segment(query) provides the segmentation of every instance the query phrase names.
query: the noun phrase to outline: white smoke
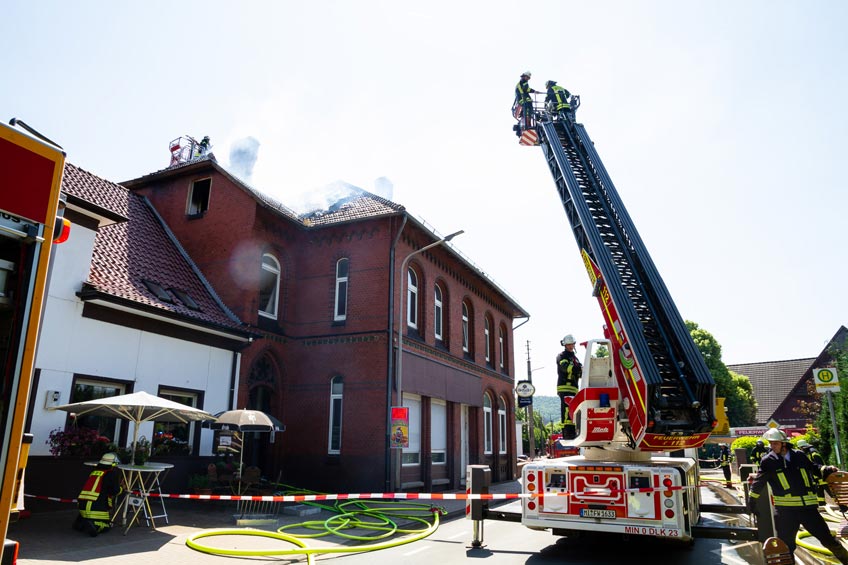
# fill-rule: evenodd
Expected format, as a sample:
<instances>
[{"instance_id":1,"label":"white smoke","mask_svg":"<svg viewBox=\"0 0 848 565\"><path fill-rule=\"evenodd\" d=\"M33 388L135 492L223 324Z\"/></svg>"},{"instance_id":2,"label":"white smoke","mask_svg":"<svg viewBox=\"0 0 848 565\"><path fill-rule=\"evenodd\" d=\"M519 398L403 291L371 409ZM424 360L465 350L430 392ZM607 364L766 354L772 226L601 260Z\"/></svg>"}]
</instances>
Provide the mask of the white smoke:
<instances>
[{"instance_id":1,"label":"white smoke","mask_svg":"<svg viewBox=\"0 0 848 565\"><path fill-rule=\"evenodd\" d=\"M231 146L229 158L230 162L229 168L231 172L243 180L249 182L253 173L253 170L258 157L259 141L253 137L249 136L235 141Z\"/></svg>"},{"instance_id":2,"label":"white smoke","mask_svg":"<svg viewBox=\"0 0 848 565\"><path fill-rule=\"evenodd\" d=\"M383 198L387 200L391 201L393 196L393 183L386 177L378 177L374 182L374 194Z\"/></svg>"}]
</instances>

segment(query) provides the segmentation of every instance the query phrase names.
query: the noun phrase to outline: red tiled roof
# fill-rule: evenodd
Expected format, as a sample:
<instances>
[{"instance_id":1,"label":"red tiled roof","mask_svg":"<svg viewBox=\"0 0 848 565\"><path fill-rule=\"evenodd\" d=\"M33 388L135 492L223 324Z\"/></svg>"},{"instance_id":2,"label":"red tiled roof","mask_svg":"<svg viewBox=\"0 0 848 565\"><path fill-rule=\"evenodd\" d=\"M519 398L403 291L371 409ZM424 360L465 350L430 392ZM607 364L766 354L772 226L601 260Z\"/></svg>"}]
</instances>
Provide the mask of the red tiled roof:
<instances>
[{"instance_id":1,"label":"red tiled roof","mask_svg":"<svg viewBox=\"0 0 848 565\"><path fill-rule=\"evenodd\" d=\"M66 169L63 184L63 190L101 207L108 207L128 217L129 221L101 227L97 233L88 280L84 283L83 294L92 291L162 311L163 315L179 317L202 324L218 326L232 330L240 328L240 322L218 302L195 271L193 265L170 236L167 228L145 199L121 186L104 180L70 164ZM200 311L190 309L171 293L173 304L160 300L144 284L144 280L153 281L165 289L174 288L185 292L199 305Z\"/></svg>"},{"instance_id":2,"label":"red tiled roof","mask_svg":"<svg viewBox=\"0 0 848 565\"><path fill-rule=\"evenodd\" d=\"M299 216L306 226L324 226L380 216L395 214L404 211L404 207L393 202L356 187L350 186L352 194L335 202L326 210L315 211Z\"/></svg>"}]
</instances>

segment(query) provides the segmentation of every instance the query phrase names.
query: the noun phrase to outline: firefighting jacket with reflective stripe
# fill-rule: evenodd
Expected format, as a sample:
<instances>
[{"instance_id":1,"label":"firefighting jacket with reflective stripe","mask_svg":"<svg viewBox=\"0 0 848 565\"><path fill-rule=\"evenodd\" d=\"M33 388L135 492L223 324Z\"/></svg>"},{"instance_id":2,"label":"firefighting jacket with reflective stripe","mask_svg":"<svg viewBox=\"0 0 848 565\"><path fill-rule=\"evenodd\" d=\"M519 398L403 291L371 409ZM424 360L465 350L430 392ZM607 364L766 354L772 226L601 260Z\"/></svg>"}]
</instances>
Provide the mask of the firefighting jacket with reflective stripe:
<instances>
[{"instance_id":1,"label":"firefighting jacket with reflective stripe","mask_svg":"<svg viewBox=\"0 0 848 565\"><path fill-rule=\"evenodd\" d=\"M558 85L553 85L548 88L546 100L554 104L555 110L558 112L564 110L570 109L570 105L568 101L570 94L568 90Z\"/></svg>"},{"instance_id":2,"label":"firefighting jacket with reflective stripe","mask_svg":"<svg viewBox=\"0 0 848 565\"><path fill-rule=\"evenodd\" d=\"M529 81L520 80L516 86L515 91L516 95L515 102L518 104L523 104L531 102L530 92Z\"/></svg>"},{"instance_id":3,"label":"firefighting jacket with reflective stripe","mask_svg":"<svg viewBox=\"0 0 848 565\"><path fill-rule=\"evenodd\" d=\"M578 391L578 382L582 372L582 366L574 353L564 349L557 357L557 368L558 374L557 389L557 393L564 393L572 395L576 395Z\"/></svg>"},{"instance_id":4,"label":"firefighting jacket with reflective stripe","mask_svg":"<svg viewBox=\"0 0 848 565\"><path fill-rule=\"evenodd\" d=\"M751 487L750 497L756 500L761 494L767 482L772 490L775 506L786 507L796 507L817 506L817 495L815 486L820 476L820 467L814 464L800 451L791 449L788 460L772 451L762 459L759 471L755 477Z\"/></svg>"},{"instance_id":5,"label":"firefighting jacket with reflective stripe","mask_svg":"<svg viewBox=\"0 0 848 565\"><path fill-rule=\"evenodd\" d=\"M107 471L98 469L94 469L90 474L87 480L78 496L78 500L96 501L100 494L102 487L103 478Z\"/></svg>"}]
</instances>

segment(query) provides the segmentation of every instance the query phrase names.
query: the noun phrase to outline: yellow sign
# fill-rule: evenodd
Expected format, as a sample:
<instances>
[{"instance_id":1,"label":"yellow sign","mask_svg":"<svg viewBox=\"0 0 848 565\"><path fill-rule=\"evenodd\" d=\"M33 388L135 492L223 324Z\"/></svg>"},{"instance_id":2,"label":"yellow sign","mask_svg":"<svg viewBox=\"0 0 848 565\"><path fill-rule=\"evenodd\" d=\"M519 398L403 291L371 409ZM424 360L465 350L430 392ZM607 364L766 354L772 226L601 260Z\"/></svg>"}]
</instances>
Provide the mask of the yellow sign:
<instances>
[{"instance_id":1,"label":"yellow sign","mask_svg":"<svg viewBox=\"0 0 848 565\"><path fill-rule=\"evenodd\" d=\"M840 392L840 387L836 368L821 368L819 369L814 369L813 372L816 391L820 393L825 392Z\"/></svg>"},{"instance_id":2,"label":"yellow sign","mask_svg":"<svg viewBox=\"0 0 848 565\"><path fill-rule=\"evenodd\" d=\"M716 405L715 414L717 421L716 427L712 430L712 434L719 435L729 435L730 429L729 421L726 414L726 409L724 405L725 398L721 397L716 397Z\"/></svg>"}]
</instances>

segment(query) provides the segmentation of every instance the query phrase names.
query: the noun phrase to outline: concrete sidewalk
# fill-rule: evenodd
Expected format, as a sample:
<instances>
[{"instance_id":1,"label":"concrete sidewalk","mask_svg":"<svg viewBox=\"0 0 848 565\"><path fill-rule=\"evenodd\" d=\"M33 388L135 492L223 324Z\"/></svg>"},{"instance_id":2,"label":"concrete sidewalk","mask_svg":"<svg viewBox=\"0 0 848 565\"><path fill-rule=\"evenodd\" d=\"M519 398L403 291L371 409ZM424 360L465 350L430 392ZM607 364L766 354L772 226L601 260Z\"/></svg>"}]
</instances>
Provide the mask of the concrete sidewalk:
<instances>
[{"instance_id":1,"label":"concrete sidewalk","mask_svg":"<svg viewBox=\"0 0 848 565\"><path fill-rule=\"evenodd\" d=\"M31 516L10 525L8 537L21 543L18 564L23 565L57 565L83 561L95 565L119 562L123 565L149 565L153 563L169 563L214 565L217 560L232 565L232 557L214 556L194 550L185 544L187 538L201 531L216 528L242 528L236 525L236 501L165 499L169 523L156 519L156 530L144 524L136 525L125 535L117 528L93 538L72 529L71 525L77 514L74 504L53 503L53 507L42 504L34 505ZM281 526L297 524L309 521L322 522L333 517L336 512L304 506L294 509L295 503L283 503L275 523L250 527L272 532ZM285 541L252 536L205 538L204 543L218 547L259 550L264 549L284 550L296 548ZM432 501L432 505L444 507L448 514L441 517L440 521L465 516L465 500ZM365 543L355 542L332 536L304 540L309 547L322 547ZM491 485L489 493L521 493L520 481L516 480ZM281 557L251 557L251 563L279 565ZM293 510L307 510L315 513L301 516L284 513ZM305 561L303 554L286 556L286 561ZM410 501L400 503L428 505L431 501ZM295 530L290 533L316 533L303 530ZM372 502L392 504L390 501L376 500ZM471 527L469 522L469 541L471 538Z\"/></svg>"}]
</instances>

